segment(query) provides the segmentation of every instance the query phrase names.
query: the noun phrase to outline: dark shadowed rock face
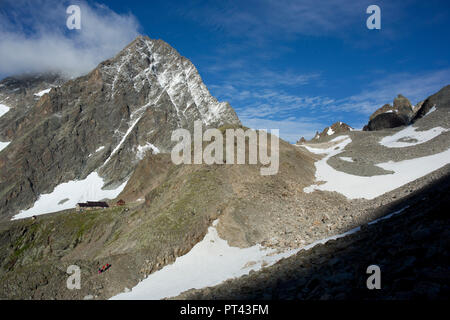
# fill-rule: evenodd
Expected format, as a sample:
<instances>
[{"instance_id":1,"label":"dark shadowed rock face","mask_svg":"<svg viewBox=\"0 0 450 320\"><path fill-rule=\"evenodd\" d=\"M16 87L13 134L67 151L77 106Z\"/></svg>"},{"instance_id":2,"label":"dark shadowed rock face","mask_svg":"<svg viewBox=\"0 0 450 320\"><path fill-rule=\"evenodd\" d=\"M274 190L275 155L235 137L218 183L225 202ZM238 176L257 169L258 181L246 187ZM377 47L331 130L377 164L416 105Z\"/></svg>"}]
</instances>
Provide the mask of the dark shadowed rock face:
<instances>
[{"instance_id":1,"label":"dark shadowed rock face","mask_svg":"<svg viewBox=\"0 0 450 320\"><path fill-rule=\"evenodd\" d=\"M171 141L171 132L178 127L192 130L194 120L201 120L205 127L216 127L226 124L241 124L234 111L227 102L218 102L209 92L193 64L165 42L140 36L113 58L103 62L87 75L69 81L54 87L51 82L39 84L39 89L53 88L32 105L27 105L26 100L10 105L12 109L0 119L0 136L12 142L0 152L0 218L14 215L21 209L29 208L40 194L49 193L60 183L76 179L83 179L95 169L104 180L107 186L115 187L127 179L146 152L168 152L175 143ZM25 107L26 112L16 113L10 111ZM21 89L21 83L18 90L28 97L27 89ZM9 100L3 95L4 104L8 105ZM12 126L5 122L13 122Z\"/></svg>"},{"instance_id":2,"label":"dark shadowed rock face","mask_svg":"<svg viewBox=\"0 0 450 320\"><path fill-rule=\"evenodd\" d=\"M410 102L407 98L400 94L394 99L393 105L387 104L376 110L370 117L369 122L363 129L365 131L372 131L379 130L396 127L409 124L411 120L414 116L414 109Z\"/></svg>"},{"instance_id":3,"label":"dark shadowed rock face","mask_svg":"<svg viewBox=\"0 0 450 320\"><path fill-rule=\"evenodd\" d=\"M447 85L435 94L429 97L422 103L421 107L417 111L415 115L411 121L414 122L421 118L429 112L433 107L440 108L450 108L450 85Z\"/></svg>"},{"instance_id":4,"label":"dark shadowed rock face","mask_svg":"<svg viewBox=\"0 0 450 320\"><path fill-rule=\"evenodd\" d=\"M389 104L385 104L380 108L375 111L370 117L369 120L372 120L377 116L381 114L386 113L394 112L394 108L393 106Z\"/></svg>"},{"instance_id":5,"label":"dark shadowed rock face","mask_svg":"<svg viewBox=\"0 0 450 320\"><path fill-rule=\"evenodd\" d=\"M450 85L447 85L439 91L413 107L408 99L401 95L398 95L394 100L393 106L386 104L374 112L371 116L368 124L362 129L365 131L371 131L397 127L413 123L427 114L433 107L440 108L447 108L450 104Z\"/></svg>"},{"instance_id":6,"label":"dark shadowed rock face","mask_svg":"<svg viewBox=\"0 0 450 320\"><path fill-rule=\"evenodd\" d=\"M404 119L397 114L398 113L382 113L378 115L373 119L369 121L368 125L364 128L367 131L372 131L398 127L404 125L408 124L407 123Z\"/></svg>"}]
</instances>

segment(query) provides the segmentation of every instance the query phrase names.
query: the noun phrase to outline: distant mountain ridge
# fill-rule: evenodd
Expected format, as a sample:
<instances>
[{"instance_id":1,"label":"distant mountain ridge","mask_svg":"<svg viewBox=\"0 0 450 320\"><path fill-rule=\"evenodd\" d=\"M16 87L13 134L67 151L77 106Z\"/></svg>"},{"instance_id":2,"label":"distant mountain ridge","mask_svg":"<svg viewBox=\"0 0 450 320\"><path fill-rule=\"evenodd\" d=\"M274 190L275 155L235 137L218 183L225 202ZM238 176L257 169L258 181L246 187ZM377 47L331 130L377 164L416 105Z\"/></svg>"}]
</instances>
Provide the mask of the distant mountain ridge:
<instances>
[{"instance_id":1,"label":"distant mountain ridge","mask_svg":"<svg viewBox=\"0 0 450 320\"><path fill-rule=\"evenodd\" d=\"M354 129L348 125L344 122L338 121L331 125L331 126L327 127L321 132L316 131L316 132L315 136L310 140L316 142L321 141L325 138L333 135L351 131ZM297 143L297 144L301 144L306 142L306 138L302 137L301 138Z\"/></svg>"},{"instance_id":2,"label":"distant mountain ridge","mask_svg":"<svg viewBox=\"0 0 450 320\"><path fill-rule=\"evenodd\" d=\"M442 88L437 92L426 99L413 106L407 98L400 94L394 99L393 104L385 104L370 115L368 123L363 127L363 131L374 131L398 127L412 124L434 109L438 104L442 108L446 108L450 99L449 95L450 89L450 84ZM316 133L310 142L319 142L334 134L354 130L350 126L342 122L337 122L326 128L321 132L316 131ZM301 144L308 141L302 136L295 144Z\"/></svg>"},{"instance_id":3,"label":"distant mountain ridge","mask_svg":"<svg viewBox=\"0 0 450 320\"><path fill-rule=\"evenodd\" d=\"M374 131L383 129L399 127L399 126L408 125L413 123L427 114L431 109L437 105L440 105L445 108L448 100L448 90L450 86L446 86L436 93L429 97L425 100L420 102L414 107L407 98L400 94L393 100L393 105L387 104L376 110L370 117L368 124L362 129L365 131Z\"/></svg>"}]
</instances>

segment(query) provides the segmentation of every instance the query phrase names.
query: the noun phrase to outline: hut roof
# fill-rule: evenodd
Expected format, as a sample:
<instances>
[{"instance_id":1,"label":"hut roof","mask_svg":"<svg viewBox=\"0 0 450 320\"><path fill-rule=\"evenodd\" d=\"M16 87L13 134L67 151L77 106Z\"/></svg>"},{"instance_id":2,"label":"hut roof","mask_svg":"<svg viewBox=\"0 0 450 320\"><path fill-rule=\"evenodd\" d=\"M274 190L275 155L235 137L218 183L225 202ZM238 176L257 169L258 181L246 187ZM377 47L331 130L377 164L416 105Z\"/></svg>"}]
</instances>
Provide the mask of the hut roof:
<instances>
[{"instance_id":1,"label":"hut roof","mask_svg":"<svg viewBox=\"0 0 450 320\"><path fill-rule=\"evenodd\" d=\"M77 205L80 207L101 207L106 208L110 206L105 202L98 202L92 201L88 201L85 203L78 203Z\"/></svg>"}]
</instances>

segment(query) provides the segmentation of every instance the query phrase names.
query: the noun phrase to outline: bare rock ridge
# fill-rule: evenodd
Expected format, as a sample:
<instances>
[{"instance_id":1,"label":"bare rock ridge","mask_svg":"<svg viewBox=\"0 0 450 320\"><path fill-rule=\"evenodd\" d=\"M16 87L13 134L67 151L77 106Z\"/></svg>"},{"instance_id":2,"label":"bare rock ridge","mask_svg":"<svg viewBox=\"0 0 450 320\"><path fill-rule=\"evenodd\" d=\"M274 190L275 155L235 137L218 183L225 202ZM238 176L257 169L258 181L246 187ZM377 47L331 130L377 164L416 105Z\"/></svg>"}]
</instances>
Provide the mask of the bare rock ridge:
<instances>
[{"instance_id":1,"label":"bare rock ridge","mask_svg":"<svg viewBox=\"0 0 450 320\"><path fill-rule=\"evenodd\" d=\"M386 129L394 128L411 124L423 117L434 108L445 108L449 105L450 99L449 93L450 91L450 85L447 85L438 92L424 100L413 106L407 98L400 94L394 99L393 104L385 104L374 112L369 118L368 124L363 127L363 131L376 131ZM320 133L317 131L315 135L309 142L320 142L332 135L335 134L353 130L354 129L342 122L336 122L331 126L326 128ZM302 136L295 144L301 144L308 141Z\"/></svg>"},{"instance_id":2,"label":"bare rock ridge","mask_svg":"<svg viewBox=\"0 0 450 320\"><path fill-rule=\"evenodd\" d=\"M427 114L432 108L441 106L445 108L450 100L448 93L449 86L445 86L440 91L414 106L410 102L408 99L400 94L395 98L392 107L390 104L386 104L374 112L371 116L367 125L362 129L365 131L373 131L397 127L413 123Z\"/></svg>"},{"instance_id":3,"label":"bare rock ridge","mask_svg":"<svg viewBox=\"0 0 450 320\"><path fill-rule=\"evenodd\" d=\"M0 82L0 103L12 108L0 119L0 141L11 142L0 154L0 219L17 214L19 210L29 208L40 195L51 192L58 184L72 180L84 178L95 170L104 179L106 187L115 187L127 180L146 151L159 152L168 152L173 144L170 133L177 128L192 130L194 121L201 120L205 127L216 127L227 124L240 125L238 117L228 103L217 101L209 92L193 64L162 40L152 40L147 37L139 36L113 58L101 63L87 75L66 81L58 76L42 76L33 80L20 78L6 79Z\"/></svg>"},{"instance_id":4,"label":"bare rock ridge","mask_svg":"<svg viewBox=\"0 0 450 320\"><path fill-rule=\"evenodd\" d=\"M322 132L316 132L315 136L310 140L313 141L318 142L336 134L339 134L347 132L352 130L354 129L345 123L340 121L339 121L330 126L325 128ZM301 144L306 142L306 138L302 137L301 138L297 143L297 144Z\"/></svg>"},{"instance_id":5,"label":"bare rock ridge","mask_svg":"<svg viewBox=\"0 0 450 320\"><path fill-rule=\"evenodd\" d=\"M396 127L409 124L414 115L414 108L408 99L400 94L394 99L393 106L386 104L374 112L370 117L369 122L364 128L365 131L372 131Z\"/></svg>"}]
</instances>

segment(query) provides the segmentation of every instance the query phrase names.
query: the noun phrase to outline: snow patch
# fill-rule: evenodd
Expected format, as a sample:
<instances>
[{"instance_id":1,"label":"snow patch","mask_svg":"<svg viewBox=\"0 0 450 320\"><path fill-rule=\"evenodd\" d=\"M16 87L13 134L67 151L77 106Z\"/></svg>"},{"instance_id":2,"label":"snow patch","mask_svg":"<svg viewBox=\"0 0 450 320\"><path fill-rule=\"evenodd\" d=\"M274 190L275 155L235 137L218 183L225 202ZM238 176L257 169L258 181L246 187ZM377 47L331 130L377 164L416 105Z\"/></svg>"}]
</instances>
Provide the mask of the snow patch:
<instances>
[{"instance_id":1,"label":"snow patch","mask_svg":"<svg viewBox=\"0 0 450 320\"><path fill-rule=\"evenodd\" d=\"M409 207L408 205L404 207L385 216L379 218L368 223L368 225L371 225L377 223L382 220L388 219L395 215L399 214Z\"/></svg>"},{"instance_id":2,"label":"snow patch","mask_svg":"<svg viewBox=\"0 0 450 320\"><path fill-rule=\"evenodd\" d=\"M1 151L6 148L9 144L11 142L1 142L0 140L0 151Z\"/></svg>"},{"instance_id":3,"label":"snow patch","mask_svg":"<svg viewBox=\"0 0 450 320\"><path fill-rule=\"evenodd\" d=\"M160 153L160 151L157 147L152 144L148 142L143 146L138 146L137 149L136 157L140 160L142 160L148 150L152 150L153 155L154 154L156 154Z\"/></svg>"},{"instance_id":4,"label":"snow patch","mask_svg":"<svg viewBox=\"0 0 450 320\"><path fill-rule=\"evenodd\" d=\"M289 250L275 255L274 250L257 245L247 248L230 247L227 242L219 237L216 227L219 220L215 220L202 241L198 243L185 255L177 258L173 264L166 266L147 277L130 290L126 288L124 292L112 297L111 300L153 300L174 297L192 288L199 289L216 285L232 278L236 278L249 273L252 270L259 271L264 263L269 266L283 259L294 255L301 251L308 251L320 244L324 244L331 240L336 240L362 231L360 226L354 228L343 233L320 239L300 248ZM398 214L405 210L408 206L368 223L373 224Z\"/></svg>"},{"instance_id":5,"label":"snow patch","mask_svg":"<svg viewBox=\"0 0 450 320\"><path fill-rule=\"evenodd\" d=\"M106 146L102 146L98 148L97 148L95 152L93 153L96 153L104 149L105 147ZM90 158L93 154L92 153L88 155L88 158Z\"/></svg>"},{"instance_id":6,"label":"snow patch","mask_svg":"<svg viewBox=\"0 0 450 320\"><path fill-rule=\"evenodd\" d=\"M409 126L404 129L398 132L393 135L382 138L379 142L382 145L389 148L396 148L407 147L416 145L427 142L432 139L449 130L441 127L436 127L428 130L422 131L417 131L417 128L411 127L413 126ZM403 139L407 141L399 141Z\"/></svg>"},{"instance_id":7,"label":"snow patch","mask_svg":"<svg viewBox=\"0 0 450 320\"><path fill-rule=\"evenodd\" d=\"M377 166L383 169L395 172L391 174L379 175L369 177L353 175L336 170L327 163L328 159L342 152L345 147L351 140L347 135L346 138L337 144L339 149L335 150L336 146L325 149L312 148L307 146L302 146L311 152L318 154L327 154L324 158L315 163L316 171L316 181L323 181L324 183L319 185L315 184L304 188L304 193L309 193L315 190L334 191L344 195L350 199L356 199L360 198L371 199L375 198L387 192L391 191L428 174L442 167L450 162L450 148L443 152L428 156L396 162L391 161L384 163L377 164Z\"/></svg>"},{"instance_id":8,"label":"snow patch","mask_svg":"<svg viewBox=\"0 0 450 320\"><path fill-rule=\"evenodd\" d=\"M350 157L340 157L341 160L349 162L354 162L354 160Z\"/></svg>"},{"instance_id":9,"label":"snow patch","mask_svg":"<svg viewBox=\"0 0 450 320\"><path fill-rule=\"evenodd\" d=\"M45 94L49 93L51 90L51 88L47 88L49 89L46 89L34 94L36 96L41 97Z\"/></svg>"},{"instance_id":10,"label":"snow patch","mask_svg":"<svg viewBox=\"0 0 450 320\"><path fill-rule=\"evenodd\" d=\"M161 299L176 296L183 292L192 288L200 288L217 285L228 279L248 274L252 270L260 270L263 265L272 265L281 259L292 255L299 251L297 249L288 251L281 253L275 253L275 249L269 249L264 247L259 244L248 248L241 248L229 246L226 240L221 239L218 234L216 227L218 220L216 220L211 227L208 228L208 232L202 241L198 243L185 255L177 258L173 264L166 266L162 269L153 273L139 283L129 292L121 293L111 298L114 300L124 300Z\"/></svg>"},{"instance_id":11,"label":"snow patch","mask_svg":"<svg viewBox=\"0 0 450 320\"><path fill-rule=\"evenodd\" d=\"M25 218L35 215L39 215L74 208L78 202L95 201L106 199L104 198L112 199L119 195L126 185L127 181L115 189L111 190L106 190L102 189L104 182L97 172L93 172L82 180L75 180L60 184L54 188L52 192L48 194L42 194L32 207L26 210L23 210L18 214L13 217L13 220ZM68 199L68 200L61 203L63 199Z\"/></svg>"},{"instance_id":12,"label":"snow patch","mask_svg":"<svg viewBox=\"0 0 450 320\"><path fill-rule=\"evenodd\" d=\"M10 107L7 106L3 104L0 104L0 117L1 117L5 114L10 110Z\"/></svg>"},{"instance_id":13,"label":"snow patch","mask_svg":"<svg viewBox=\"0 0 450 320\"><path fill-rule=\"evenodd\" d=\"M424 117L435 111L436 111L436 106L434 105L424 116Z\"/></svg>"},{"instance_id":14,"label":"snow patch","mask_svg":"<svg viewBox=\"0 0 450 320\"><path fill-rule=\"evenodd\" d=\"M5 114L10 110L10 107L7 106L3 104L0 104L0 117L1 117ZM1 142L0 140L0 152L8 146L10 142Z\"/></svg>"},{"instance_id":15,"label":"snow patch","mask_svg":"<svg viewBox=\"0 0 450 320\"><path fill-rule=\"evenodd\" d=\"M329 126L327 133L327 135L333 135L334 133L333 129L330 127Z\"/></svg>"}]
</instances>

